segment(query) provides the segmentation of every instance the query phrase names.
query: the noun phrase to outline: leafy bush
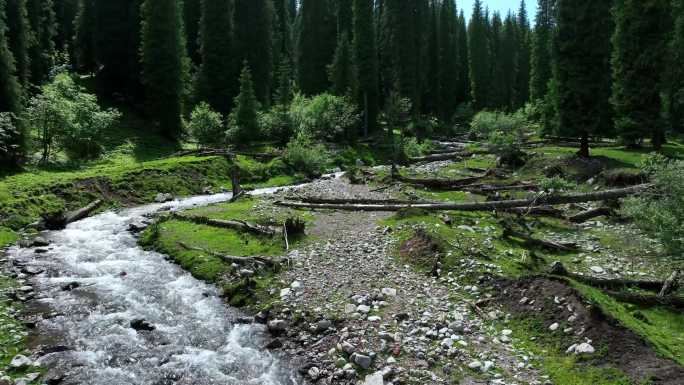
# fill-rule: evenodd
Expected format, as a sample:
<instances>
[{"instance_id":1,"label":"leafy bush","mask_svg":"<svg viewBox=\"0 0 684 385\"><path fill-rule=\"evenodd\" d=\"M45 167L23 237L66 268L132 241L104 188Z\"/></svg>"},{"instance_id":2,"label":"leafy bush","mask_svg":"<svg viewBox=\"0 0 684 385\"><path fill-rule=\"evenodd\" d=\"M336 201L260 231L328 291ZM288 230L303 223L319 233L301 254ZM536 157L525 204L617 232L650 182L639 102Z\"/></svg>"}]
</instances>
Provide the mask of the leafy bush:
<instances>
[{"instance_id":1,"label":"leafy bush","mask_svg":"<svg viewBox=\"0 0 684 385\"><path fill-rule=\"evenodd\" d=\"M224 128L223 118L221 114L212 110L208 103L202 102L193 109L188 126L189 133L196 139L199 145L206 148L222 144L222 140Z\"/></svg>"},{"instance_id":2,"label":"leafy bush","mask_svg":"<svg viewBox=\"0 0 684 385\"><path fill-rule=\"evenodd\" d=\"M255 93L251 73L246 61L239 80L240 84L240 91L239 95L235 97L235 106L229 117L229 128L226 133L229 143L240 145L251 141L260 137L260 130L258 118L258 113L260 106Z\"/></svg>"},{"instance_id":3,"label":"leafy bush","mask_svg":"<svg viewBox=\"0 0 684 385\"><path fill-rule=\"evenodd\" d=\"M0 160L1 168L8 165L17 163L22 154L22 133L15 123L17 118L11 112L0 112Z\"/></svg>"},{"instance_id":4,"label":"leafy bush","mask_svg":"<svg viewBox=\"0 0 684 385\"><path fill-rule=\"evenodd\" d=\"M555 176L551 177L545 177L540 180L539 183L540 188L544 191L553 193L554 192L564 191L573 189L576 187L576 183L567 180L559 176Z\"/></svg>"},{"instance_id":5,"label":"leafy bush","mask_svg":"<svg viewBox=\"0 0 684 385\"><path fill-rule=\"evenodd\" d=\"M330 162L330 156L323 145L314 143L311 137L304 133L300 133L288 143L285 153L283 157L284 162L297 171L302 172L312 177L319 176L323 173Z\"/></svg>"},{"instance_id":6,"label":"leafy bush","mask_svg":"<svg viewBox=\"0 0 684 385\"><path fill-rule=\"evenodd\" d=\"M337 140L346 138L349 139L356 135L360 122L360 116L354 104L346 98L325 93L309 98L303 96L299 94L295 96L290 108L289 113L296 135L303 134L318 140Z\"/></svg>"},{"instance_id":7,"label":"leafy bush","mask_svg":"<svg viewBox=\"0 0 684 385\"><path fill-rule=\"evenodd\" d=\"M452 119L453 124L458 128L461 126L466 126L472 121L475 114L471 103L460 103L457 107Z\"/></svg>"},{"instance_id":8,"label":"leafy bush","mask_svg":"<svg viewBox=\"0 0 684 385\"><path fill-rule=\"evenodd\" d=\"M428 137L437 132L440 127L438 119L431 117L432 118L427 117L425 118L415 119L409 122L407 128L406 133L421 139Z\"/></svg>"},{"instance_id":9,"label":"leafy bush","mask_svg":"<svg viewBox=\"0 0 684 385\"><path fill-rule=\"evenodd\" d=\"M654 188L647 194L626 199L623 206L622 213L632 218L639 227L662 243L668 253L680 256L684 251L684 161L678 160L668 160L659 154L646 159L642 165L642 169L650 175Z\"/></svg>"},{"instance_id":10,"label":"leafy bush","mask_svg":"<svg viewBox=\"0 0 684 385\"><path fill-rule=\"evenodd\" d=\"M284 144L292 137L293 131L292 122L287 106L275 105L268 111L264 112L259 115L259 123L262 133L268 138Z\"/></svg>"},{"instance_id":11,"label":"leafy bush","mask_svg":"<svg viewBox=\"0 0 684 385\"><path fill-rule=\"evenodd\" d=\"M104 110L98 105L96 96L85 92L83 88L77 85L69 74L61 73L55 77L52 82L42 87L42 93L31 99L27 112L29 121L38 132L43 150L43 161L47 161L55 143L60 145L70 159L90 159L98 157L102 150L102 141L104 132L116 122L121 116L117 110L111 109Z\"/></svg>"},{"instance_id":12,"label":"leafy bush","mask_svg":"<svg viewBox=\"0 0 684 385\"><path fill-rule=\"evenodd\" d=\"M419 142L418 139L412 137L403 140L403 154L409 158L414 157L418 157L422 156L431 150L433 146L431 142L427 141Z\"/></svg>"},{"instance_id":13,"label":"leafy bush","mask_svg":"<svg viewBox=\"0 0 684 385\"><path fill-rule=\"evenodd\" d=\"M476 114L471 123L471 136L481 139L488 138L493 132L498 131L508 134L512 134L517 136L521 136L528 123L522 113L507 114L499 112L482 111Z\"/></svg>"}]
</instances>

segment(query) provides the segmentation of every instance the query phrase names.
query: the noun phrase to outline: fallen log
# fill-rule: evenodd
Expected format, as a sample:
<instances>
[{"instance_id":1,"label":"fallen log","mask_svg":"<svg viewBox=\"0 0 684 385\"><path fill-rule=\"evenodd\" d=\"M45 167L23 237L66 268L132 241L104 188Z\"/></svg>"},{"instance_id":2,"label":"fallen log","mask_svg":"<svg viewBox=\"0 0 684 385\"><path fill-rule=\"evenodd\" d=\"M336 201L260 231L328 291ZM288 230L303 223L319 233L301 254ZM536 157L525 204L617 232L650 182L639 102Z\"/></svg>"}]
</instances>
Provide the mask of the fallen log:
<instances>
[{"instance_id":1,"label":"fallen log","mask_svg":"<svg viewBox=\"0 0 684 385\"><path fill-rule=\"evenodd\" d=\"M263 265L271 267L277 266L281 263L279 261L275 261L271 259L262 257L245 257L229 256L218 253L204 248L198 247L193 247L186 244L182 242L178 242L179 246L187 250L199 251L221 259L225 261L230 263L243 264L247 264L247 263Z\"/></svg>"},{"instance_id":2,"label":"fallen log","mask_svg":"<svg viewBox=\"0 0 684 385\"><path fill-rule=\"evenodd\" d=\"M415 157L409 158L408 162L412 164L414 163L433 162L449 160L461 160L467 157L472 156L472 154L461 152L446 152L444 153L437 153L419 157Z\"/></svg>"},{"instance_id":3,"label":"fallen log","mask_svg":"<svg viewBox=\"0 0 684 385\"><path fill-rule=\"evenodd\" d=\"M616 279L605 279L573 273L567 270L563 264L557 261L551 266L550 274L566 277L585 284L596 287L605 288L619 289L627 287L632 287L650 291L658 291L663 286L663 282L657 281L638 280Z\"/></svg>"},{"instance_id":4,"label":"fallen log","mask_svg":"<svg viewBox=\"0 0 684 385\"><path fill-rule=\"evenodd\" d=\"M498 201L466 203L456 203L452 202L434 203L390 204L324 204L275 201L276 205L284 207L307 209L324 209L346 211L368 211L391 212L414 208L429 211L499 211L512 208L531 207L549 205L590 202L595 201L612 200L642 193L652 186L650 183L626 188L585 193L541 195L528 199L522 199Z\"/></svg>"},{"instance_id":5,"label":"fallen log","mask_svg":"<svg viewBox=\"0 0 684 385\"><path fill-rule=\"evenodd\" d=\"M572 243L559 243L541 239L535 238L529 235L522 232L517 231L509 227L504 228L503 237L512 237L521 239L529 246L536 247L534 246L552 250L567 252L577 251L578 249L577 245Z\"/></svg>"},{"instance_id":6,"label":"fallen log","mask_svg":"<svg viewBox=\"0 0 684 385\"><path fill-rule=\"evenodd\" d=\"M445 190L447 190L464 187L480 181L493 175L492 169L483 175L453 180L451 179L435 179L413 178L403 176L399 173L395 173L392 175L393 179L407 184L418 185L430 188Z\"/></svg>"},{"instance_id":7,"label":"fallen log","mask_svg":"<svg viewBox=\"0 0 684 385\"><path fill-rule=\"evenodd\" d=\"M212 219L207 217L197 216L188 216L174 213L170 215L175 219L208 226L213 227L243 231L257 235L272 236L276 235L277 230L273 228L250 223L238 220L224 220Z\"/></svg>"},{"instance_id":8,"label":"fallen log","mask_svg":"<svg viewBox=\"0 0 684 385\"><path fill-rule=\"evenodd\" d=\"M502 191L539 191L539 186L531 184L522 184L500 185L493 185L479 184L481 185L464 186L462 190L468 192L475 194L482 195L486 195L490 193Z\"/></svg>"},{"instance_id":9,"label":"fallen log","mask_svg":"<svg viewBox=\"0 0 684 385\"><path fill-rule=\"evenodd\" d=\"M569 221L575 223L583 223L591 219L601 216L608 216L612 214L613 210L608 207L601 207L594 209L588 210L569 217L568 218Z\"/></svg>"},{"instance_id":10,"label":"fallen log","mask_svg":"<svg viewBox=\"0 0 684 385\"><path fill-rule=\"evenodd\" d=\"M298 201L307 203L322 204L414 204L418 203L423 204L428 204L435 203L437 202L390 199L367 199L361 198L357 199L351 198L328 198L306 197L294 197L292 198L287 198L293 201Z\"/></svg>"},{"instance_id":11,"label":"fallen log","mask_svg":"<svg viewBox=\"0 0 684 385\"><path fill-rule=\"evenodd\" d=\"M196 156L224 156L229 158L233 158L236 154L226 149L195 149L193 150L186 150L177 152L172 155L172 157L177 157L193 155Z\"/></svg>"},{"instance_id":12,"label":"fallen log","mask_svg":"<svg viewBox=\"0 0 684 385\"><path fill-rule=\"evenodd\" d=\"M565 218L564 212L551 206L540 206L538 207L524 207L504 209L499 211L507 213L525 216L529 215L538 216L543 216L555 218Z\"/></svg>"},{"instance_id":13,"label":"fallen log","mask_svg":"<svg viewBox=\"0 0 684 385\"><path fill-rule=\"evenodd\" d=\"M658 295L660 297L665 297L673 292L678 289L679 285L679 278L682 272L677 268L668 278L664 283Z\"/></svg>"},{"instance_id":14,"label":"fallen log","mask_svg":"<svg viewBox=\"0 0 684 385\"><path fill-rule=\"evenodd\" d=\"M657 306L664 306L680 308L684 308L684 297L671 295L662 297L658 295L638 294L634 293L611 291L605 291L605 293L620 301L648 307Z\"/></svg>"},{"instance_id":15,"label":"fallen log","mask_svg":"<svg viewBox=\"0 0 684 385\"><path fill-rule=\"evenodd\" d=\"M80 209L70 212L65 215L65 224L67 224L78 221L87 217L94 211L102 205L103 201L98 199L88 205Z\"/></svg>"}]
</instances>

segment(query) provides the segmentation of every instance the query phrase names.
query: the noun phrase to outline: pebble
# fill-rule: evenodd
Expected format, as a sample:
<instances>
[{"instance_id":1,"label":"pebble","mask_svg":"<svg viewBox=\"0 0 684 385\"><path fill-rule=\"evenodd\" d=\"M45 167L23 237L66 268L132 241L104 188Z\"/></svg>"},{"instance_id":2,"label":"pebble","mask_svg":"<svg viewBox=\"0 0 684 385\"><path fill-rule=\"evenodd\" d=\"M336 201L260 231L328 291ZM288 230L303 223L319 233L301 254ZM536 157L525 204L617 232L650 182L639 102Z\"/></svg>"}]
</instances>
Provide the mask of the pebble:
<instances>
[{"instance_id":1,"label":"pebble","mask_svg":"<svg viewBox=\"0 0 684 385\"><path fill-rule=\"evenodd\" d=\"M19 354L20 355L17 355L11 360L10 365L11 368L18 369L25 368L31 366L32 362L29 358L23 355Z\"/></svg>"},{"instance_id":2,"label":"pebble","mask_svg":"<svg viewBox=\"0 0 684 385\"><path fill-rule=\"evenodd\" d=\"M560 325L558 323L554 323L549 326L549 330L554 331L556 331L559 327Z\"/></svg>"}]
</instances>

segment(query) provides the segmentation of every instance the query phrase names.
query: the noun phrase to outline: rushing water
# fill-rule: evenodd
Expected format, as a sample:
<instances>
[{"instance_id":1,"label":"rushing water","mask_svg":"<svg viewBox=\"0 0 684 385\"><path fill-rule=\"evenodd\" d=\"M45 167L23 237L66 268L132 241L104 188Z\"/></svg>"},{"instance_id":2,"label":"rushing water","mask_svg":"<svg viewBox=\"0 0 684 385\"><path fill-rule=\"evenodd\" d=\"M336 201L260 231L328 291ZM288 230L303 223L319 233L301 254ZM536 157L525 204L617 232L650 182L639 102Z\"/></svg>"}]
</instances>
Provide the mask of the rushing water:
<instances>
[{"instance_id":1,"label":"rushing water","mask_svg":"<svg viewBox=\"0 0 684 385\"><path fill-rule=\"evenodd\" d=\"M230 194L220 194L146 206L114 212L107 212L69 225L67 229L45 234L52 242L47 253L35 255L35 249L10 249L9 257L46 271L32 279L40 304L59 313L56 317L40 321L37 326L38 333L56 337L54 343L68 347L69 351L49 354L40 359L43 366L63 368L67 375L63 384L100 385L210 385L292 385L301 383L295 373L263 348L265 331L258 325L237 325L233 322L239 313L223 304L215 288L197 280L160 254L144 250L137 246L135 237L127 231L129 224L138 222L146 215L165 209L177 210L224 201L230 199ZM138 332L129 326L133 319L143 319L156 327L152 332ZM72 291L63 291L62 286L76 281L82 286ZM269 194L274 189L262 189L252 194Z\"/></svg>"}]
</instances>

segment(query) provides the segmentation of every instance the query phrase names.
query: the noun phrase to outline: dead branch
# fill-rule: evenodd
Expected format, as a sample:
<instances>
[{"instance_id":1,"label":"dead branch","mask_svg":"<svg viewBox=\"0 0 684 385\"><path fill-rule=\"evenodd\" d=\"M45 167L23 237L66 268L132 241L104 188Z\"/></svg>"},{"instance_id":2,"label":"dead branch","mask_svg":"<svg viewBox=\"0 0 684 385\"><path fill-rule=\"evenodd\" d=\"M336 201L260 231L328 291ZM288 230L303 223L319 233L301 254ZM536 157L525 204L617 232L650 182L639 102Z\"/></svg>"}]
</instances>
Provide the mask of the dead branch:
<instances>
[{"instance_id":1,"label":"dead branch","mask_svg":"<svg viewBox=\"0 0 684 385\"><path fill-rule=\"evenodd\" d=\"M628 279L604 279L578 274L568 271L562 263L557 261L551 266L550 274L566 277L585 284L596 287L618 289L628 287L635 287L643 290L658 291L664 284L664 282L658 281L626 280Z\"/></svg>"},{"instance_id":2,"label":"dead branch","mask_svg":"<svg viewBox=\"0 0 684 385\"><path fill-rule=\"evenodd\" d=\"M202 252L221 259L225 261L230 263L243 264L252 264L265 265L271 267L279 265L280 263L279 261L275 261L271 259L262 257L243 257L229 256L214 252L210 250L204 248L198 247L193 247L186 244L182 242L177 242L179 246L187 250L197 251Z\"/></svg>"},{"instance_id":3,"label":"dead branch","mask_svg":"<svg viewBox=\"0 0 684 385\"><path fill-rule=\"evenodd\" d=\"M577 245L572 243L559 243L541 239L535 238L529 235L522 232L517 231L509 227L504 227L503 237L512 237L521 239L525 241L528 246L532 246L541 247L547 249L565 252L577 251L578 249Z\"/></svg>"},{"instance_id":4,"label":"dead branch","mask_svg":"<svg viewBox=\"0 0 684 385\"><path fill-rule=\"evenodd\" d=\"M665 297L673 292L678 289L679 285L679 280L681 273L680 269L673 270L673 272L664 283L658 295L660 297Z\"/></svg>"},{"instance_id":5,"label":"dead branch","mask_svg":"<svg viewBox=\"0 0 684 385\"><path fill-rule=\"evenodd\" d=\"M207 217L197 216L189 216L173 213L172 216L175 219L208 226L213 227L243 231L258 235L273 236L278 232L274 228L250 223L244 221L234 220L224 220L212 219Z\"/></svg>"},{"instance_id":6,"label":"dead branch","mask_svg":"<svg viewBox=\"0 0 684 385\"><path fill-rule=\"evenodd\" d=\"M73 222L78 221L87 217L95 210L102 205L103 201L98 199L88 205L80 209L70 212L65 215L65 225Z\"/></svg>"},{"instance_id":7,"label":"dead branch","mask_svg":"<svg viewBox=\"0 0 684 385\"><path fill-rule=\"evenodd\" d=\"M524 199L497 201L469 203L456 203L452 202L434 203L390 204L324 204L293 202L275 202L277 206L305 209L323 209L347 211L370 211L391 212L414 208L429 211L498 211L515 208L588 202L596 201L611 200L639 194L644 192L652 186L650 183L641 185L618 189L599 191L587 193L580 193L561 195L539 195L530 199Z\"/></svg>"},{"instance_id":8,"label":"dead branch","mask_svg":"<svg viewBox=\"0 0 684 385\"><path fill-rule=\"evenodd\" d=\"M591 219L601 216L608 216L612 214L613 210L608 207L601 207L594 209L588 210L569 217L568 218L569 221L575 223L583 223Z\"/></svg>"}]
</instances>

